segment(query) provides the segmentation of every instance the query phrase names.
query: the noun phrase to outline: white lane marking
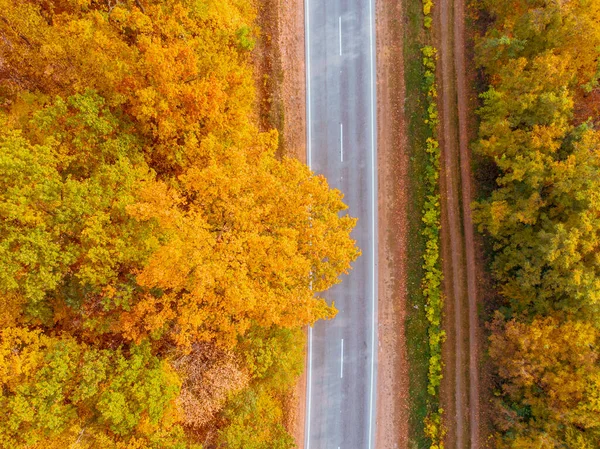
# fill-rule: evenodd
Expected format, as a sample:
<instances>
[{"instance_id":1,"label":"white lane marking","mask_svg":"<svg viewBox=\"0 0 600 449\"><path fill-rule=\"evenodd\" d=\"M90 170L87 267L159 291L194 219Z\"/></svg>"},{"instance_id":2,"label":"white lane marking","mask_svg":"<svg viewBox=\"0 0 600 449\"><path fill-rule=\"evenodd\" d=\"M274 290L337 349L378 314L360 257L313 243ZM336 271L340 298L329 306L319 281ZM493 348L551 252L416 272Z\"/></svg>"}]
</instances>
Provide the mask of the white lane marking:
<instances>
[{"instance_id":1,"label":"white lane marking","mask_svg":"<svg viewBox=\"0 0 600 449\"><path fill-rule=\"evenodd\" d=\"M312 169L312 148L311 143L312 139L311 118L311 84L310 75L311 71L310 40L310 25L309 0L305 0L305 26L306 46L305 50L306 54L306 94L307 102L306 106L307 146L307 166ZM307 391L306 435L306 441L305 448L310 449L311 419L312 383L312 345L313 341L312 330L312 326L309 327L308 360Z\"/></svg>"},{"instance_id":2,"label":"white lane marking","mask_svg":"<svg viewBox=\"0 0 600 449\"><path fill-rule=\"evenodd\" d=\"M373 428L374 384L375 380L374 375L376 347L375 346L375 330L376 318L375 314L376 308L376 227L376 182L375 153L376 149L375 144L375 93L374 40L373 17L373 4L374 0L369 0L369 7L370 36L370 66L371 84L370 88L371 98L371 153L372 175L372 218L371 222L372 228L372 309L371 356L371 371L370 394L369 438L368 448L372 449L373 440L372 436Z\"/></svg>"},{"instance_id":3,"label":"white lane marking","mask_svg":"<svg viewBox=\"0 0 600 449\"><path fill-rule=\"evenodd\" d=\"M342 337L341 342L341 347L340 372L340 378L343 378L343 374L344 354L344 340Z\"/></svg>"},{"instance_id":4,"label":"white lane marking","mask_svg":"<svg viewBox=\"0 0 600 449\"><path fill-rule=\"evenodd\" d=\"M343 125L344 124L340 123L340 148L341 160L343 163L344 159L344 154L343 135Z\"/></svg>"},{"instance_id":5,"label":"white lane marking","mask_svg":"<svg viewBox=\"0 0 600 449\"><path fill-rule=\"evenodd\" d=\"M339 54L341 57L342 53L342 19L340 15L339 20Z\"/></svg>"},{"instance_id":6,"label":"white lane marking","mask_svg":"<svg viewBox=\"0 0 600 449\"><path fill-rule=\"evenodd\" d=\"M312 140L311 117L311 81L310 77L311 67L310 44L310 28L309 5L309 0L305 0L305 23L306 31L305 29L306 39L306 76L307 80L306 84L307 106L307 119L306 123L307 129L307 164L311 169L312 161L312 145L311 140Z\"/></svg>"}]
</instances>

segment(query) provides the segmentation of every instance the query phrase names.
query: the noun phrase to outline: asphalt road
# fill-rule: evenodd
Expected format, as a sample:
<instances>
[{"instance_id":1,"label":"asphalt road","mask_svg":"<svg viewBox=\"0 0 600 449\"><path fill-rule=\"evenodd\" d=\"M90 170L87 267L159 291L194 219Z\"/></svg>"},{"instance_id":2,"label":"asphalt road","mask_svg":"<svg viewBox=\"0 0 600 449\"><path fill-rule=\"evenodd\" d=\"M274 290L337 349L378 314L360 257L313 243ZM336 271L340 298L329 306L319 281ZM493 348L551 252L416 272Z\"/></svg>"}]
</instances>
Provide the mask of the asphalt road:
<instances>
[{"instance_id":1,"label":"asphalt road","mask_svg":"<svg viewBox=\"0 0 600 449\"><path fill-rule=\"evenodd\" d=\"M309 342L307 374L307 397L305 449L373 449L375 439L375 416L377 361L377 225L375 40L375 0L305 0L306 14L307 118L308 127L307 160L313 170L326 176L331 186L343 191L350 215L360 218L353 234L364 254L354 264L352 273L326 294L327 299L334 301L339 313L333 321L317 323L309 332Z\"/></svg>"}]
</instances>

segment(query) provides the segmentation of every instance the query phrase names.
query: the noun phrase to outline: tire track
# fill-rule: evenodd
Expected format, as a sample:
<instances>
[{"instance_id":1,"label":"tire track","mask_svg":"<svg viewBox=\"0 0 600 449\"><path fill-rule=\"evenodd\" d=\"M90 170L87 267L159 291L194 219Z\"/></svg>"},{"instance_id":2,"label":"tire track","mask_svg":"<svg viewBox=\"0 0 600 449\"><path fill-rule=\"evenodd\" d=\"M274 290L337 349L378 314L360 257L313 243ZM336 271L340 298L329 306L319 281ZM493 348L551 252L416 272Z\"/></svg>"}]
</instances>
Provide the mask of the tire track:
<instances>
[{"instance_id":1,"label":"tire track","mask_svg":"<svg viewBox=\"0 0 600 449\"><path fill-rule=\"evenodd\" d=\"M470 205L472 201L471 188L470 156L468 142L468 94L465 63L465 0L440 0L438 17L439 27L438 46L440 53L441 118L442 170L443 213L442 234L444 260L443 264L446 280L445 289L448 301L446 324L449 337L446 355L452 355L445 371L446 402L448 411L447 425L449 429L447 446L456 449L470 448L479 449L479 377L477 335L478 329L476 273L473 224Z\"/></svg>"}]
</instances>

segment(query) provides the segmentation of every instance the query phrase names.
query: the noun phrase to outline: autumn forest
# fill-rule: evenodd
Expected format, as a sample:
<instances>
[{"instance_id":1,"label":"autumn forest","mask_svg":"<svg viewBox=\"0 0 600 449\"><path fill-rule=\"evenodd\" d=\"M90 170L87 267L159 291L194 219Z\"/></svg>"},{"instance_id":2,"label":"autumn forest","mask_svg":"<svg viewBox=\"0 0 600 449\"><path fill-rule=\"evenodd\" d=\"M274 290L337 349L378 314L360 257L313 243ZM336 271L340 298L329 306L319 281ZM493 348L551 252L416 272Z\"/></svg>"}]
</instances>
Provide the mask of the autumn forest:
<instances>
[{"instance_id":1,"label":"autumn forest","mask_svg":"<svg viewBox=\"0 0 600 449\"><path fill-rule=\"evenodd\" d=\"M0 0L0 276L0 448L65 448L69 447L117 449L218 447L256 449L295 447L285 425L287 396L303 368L305 339L302 326L335 316L336 310L318 294L336 283L360 252L349 235L356 221L345 214L341 194L295 159L276 156L277 131L259 131L254 118L255 87L250 57L255 35L255 9L247 0L28 0L19 2Z\"/></svg>"},{"instance_id":2,"label":"autumn forest","mask_svg":"<svg viewBox=\"0 0 600 449\"><path fill-rule=\"evenodd\" d=\"M343 194L282 147L283 133L261 118L261 92L277 83L258 68L256 47L265 34L260 25L260 1L237 0L0 0L0 449L293 449L299 444L292 428L303 411L296 392L305 370L307 327L339 313L326 291L348 274L361 252L351 234L358 221L344 203ZM376 86L386 95L406 94L383 123L397 130L399 146L388 142L379 161L406 161L423 172L385 171L403 191L389 205L373 182L373 211L390 206L389 222L373 224L383 242L373 242L373 315L376 301L393 300L391 325L373 326L371 343L386 376L407 383L396 391L370 390L393 399L405 424L404 448L591 449L600 447L600 29L600 0L466 0L468 92L448 93L448 47L437 28L444 18L436 1L424 0L408 5L388 1L409 16L402 27L379 41L408 39L408 44L386 46L383 66L396 56L404 68L384 73ZM470 207L476 231L478 308L475 319L478 337L472 378L457 381L461 367L450 369L453 337L448 313L453 280L444 257L452 246L448 213L449 139L443 131L448 123L458 128L443 102L468 93L470 166L474 200L455 207ZM481 443L452 444L452 428L475 402L481 407ZM481 395L451 416L443 407L461 394L459 382L471 382L481 372ZM376 328L380 342L399 342L403 366L395 372L380 360L389 353L374 341ZM376 251L394 243L401 250L375 259ZM342 61L342 16L339 22L339 57ZM341 378L344 371L344 346L341 338ZM380 226L394 226L408 220L392 233ZM370 375L377 376L373 354ZM355 354L354 363L368 363Z\"/></svg>"},{"instance_id":3,"label":"autumn forest","mask_svg":"<svg viewBox=\"0 0 600 449\"><path fill-rule=\"evenodd\" d=\"M476 60L489 85L481 96L479 136L474 151L494 164L495 186L476 206L476 222L490 240L493 257L491 268L501 300L492 322L489 351L496 375L495 396L495 448L594 448L600 445L600 135L597 129L599 108L600 2L579 0L566 1L528 0L506 1L482 0L481 5L485 30L476 41Z\"/></svg>"}]
</instances>

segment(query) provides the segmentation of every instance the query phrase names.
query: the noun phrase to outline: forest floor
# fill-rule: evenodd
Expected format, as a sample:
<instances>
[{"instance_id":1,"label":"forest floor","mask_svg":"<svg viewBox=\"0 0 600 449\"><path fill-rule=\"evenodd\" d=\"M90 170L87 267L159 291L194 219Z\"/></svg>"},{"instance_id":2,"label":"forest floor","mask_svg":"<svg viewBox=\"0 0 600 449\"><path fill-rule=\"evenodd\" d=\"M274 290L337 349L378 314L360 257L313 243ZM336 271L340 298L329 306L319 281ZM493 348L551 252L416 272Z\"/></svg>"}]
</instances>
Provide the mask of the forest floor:
<instances>
[{"instance_id":1,"label":"forest floor","mask_svg":"<svg viewBox=\"0 0 600 449\"><path fill-rule=\"evenodd\" d=\"M255 80L257 92L257 118L262 130L278 129L279 134L279 155L294 157L306 163L306 106L305 87L306 83L305 72L304 5L303 0L255 0L258 11L257 23L260 29L254 52Z\"/></svg>"},{"instance_id":2,"label":"forest floor","mask_svg":"<svg viewBox=\"0 0 600 449\"><path fill-rule=\"evenodd\" d=\"M471 214L472 192L472 177L469 144L469 117L471 110L470 90L467 85L465 24L466 6L464 0L441 0L436 15L436 37L439 54L438 82L440 95L442 167L441 181L442 201L442 248L446 303L444 324L448 337L444 347L445 372L441 398L446 417L445 421L448 432L446 439L446 447L460 449L467 448L476 449L480 448L480 399L479 395L481 330L478 313L478 299L477 280L480 275L481 266L476 261L475 239Z\"/></svg>"},{"instance_id":3,"label":"forest floor","mask_svg":"<svg viewBox=\"0 0 600 449\"><path fill-rule=\"evenodd\" d=\"M408 448L409 389L408 370L408 359L405 328L407 295L408 212L409 190L409 156L405 130L404 101L405 94L403 48L403 9L402 0L377 1L377 56L378 178L378 231L379 235L378 250L379 257L378 328L379 342L378 355L376 447L382 449Z\"/></svg>"}]
</instances>

